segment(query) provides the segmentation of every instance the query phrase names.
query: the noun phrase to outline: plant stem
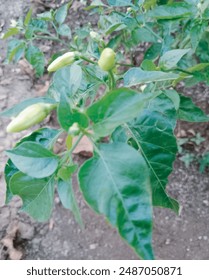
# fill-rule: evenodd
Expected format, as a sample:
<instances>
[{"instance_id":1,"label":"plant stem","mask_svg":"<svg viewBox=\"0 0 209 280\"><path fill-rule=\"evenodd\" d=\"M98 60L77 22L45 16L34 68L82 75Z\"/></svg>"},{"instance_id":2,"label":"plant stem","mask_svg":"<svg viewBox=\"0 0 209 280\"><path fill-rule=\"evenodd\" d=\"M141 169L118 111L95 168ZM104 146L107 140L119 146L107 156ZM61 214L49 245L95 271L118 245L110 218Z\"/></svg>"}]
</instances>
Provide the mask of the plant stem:
<instances>
[{"instance_id":1,"label":"plant stem","mask_svg":"<svg viewBox=\"0 0 209 280\"><path fill-rule=\"evenodd\" d=\"M75 149L84 135L82 132L78 137L76 141L73 145L71 149L69 150L71 151L66 151L66 152L60 162L60 166L67 161L68 158L71 157L72 154Z\"/></svg>"},{"instance_id":2,"label":"plant stem","mask_svg":"<svg viewBox=\"0 0 209 280\"><path fill-rule=\"evenodd\" d=\"M113 70L109 71L109 86L110 90L114 89L116 86L114 75L112 71Z\"/></svg>"},{"instance_id":3,"label":"plant stem","mask_svg":"<svg viewBox=\"0 0 209 280\"><path fill-rule=\"evenodd\" d=\"M48 36L37 35L33 38L36 39L42 39L56 41L61 43L67 47L69 47L67 48L71 47L62 40L56 37Z\"/></svg>"},{"instance_id":4,"label":"plant stem","mask_svg":"<svg viewBox=\"0 0 209 280\"><path fill-rule=\"evenodd\" d=\"M84 56L78 56L85 61L86 61L92 64L96 64L97 63L93 61Z\"/></svg>"},{"instance_id":5,"label":"plant stem","mask_svg":"<svg viewBox=\"0 0 209 280\"><path fill-rule=\"evenodd\" d=\"M142 26L146 29L153 35L160 40L161 44L163 42L163 38L161 37L150 28L146 25Z\"/></svg>"}]
</instances>

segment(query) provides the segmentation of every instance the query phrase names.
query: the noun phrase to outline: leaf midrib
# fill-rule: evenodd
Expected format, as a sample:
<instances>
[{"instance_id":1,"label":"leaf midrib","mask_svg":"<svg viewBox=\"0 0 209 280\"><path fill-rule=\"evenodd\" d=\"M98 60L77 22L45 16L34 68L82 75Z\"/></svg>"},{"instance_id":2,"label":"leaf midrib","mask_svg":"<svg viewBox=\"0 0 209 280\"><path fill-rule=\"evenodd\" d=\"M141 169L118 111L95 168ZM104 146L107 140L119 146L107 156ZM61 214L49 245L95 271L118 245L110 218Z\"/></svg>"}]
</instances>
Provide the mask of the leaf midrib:
<instances>
[{"instance_id":1,"label":"leaf midrib","mask_svg":"<svg viewBox=\"0 0 209 280\"><path fill-rule=\"evenodd\" d=\"M106 170L109 175L112 182L115 190L119 197L121 201L127 217L133 228L138 241L140 241L139 236L138 238L138 234L136 230L136 227L132 221L129 216L129 214L124 204L124 202L121 194L118 189L117 185L113 178L112 174L108 167L108 165L105 160L102 154L98 148L96 149L103 163Z\"/></svg>"},{"instance_id":2,"label":"leaf midrib","mask_svg":"<svg viewBox=\"0 0 209 280\"><path fill-rule=\"evenodd\" d=\"M159 183L159 184L166 196L169 200L171 204L171 206L172 204L175 210L176 208L172 200L167 194L165 191L165 190L161 182L152 166L145 153L137 139L129 126L127 124L125 125L128 130L129 131L136 142L146 161L154 175Z\"/></svg>"}]
</instances>

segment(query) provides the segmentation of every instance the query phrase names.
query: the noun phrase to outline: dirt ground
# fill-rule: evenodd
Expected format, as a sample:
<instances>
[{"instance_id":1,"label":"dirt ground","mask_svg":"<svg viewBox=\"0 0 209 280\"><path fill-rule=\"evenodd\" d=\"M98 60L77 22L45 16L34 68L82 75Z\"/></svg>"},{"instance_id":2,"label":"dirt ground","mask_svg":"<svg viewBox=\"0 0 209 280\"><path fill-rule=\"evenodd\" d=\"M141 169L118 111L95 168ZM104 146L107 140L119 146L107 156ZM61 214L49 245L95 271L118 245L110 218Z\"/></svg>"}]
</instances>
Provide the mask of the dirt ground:
<instances>
[{"instance_id":1,"label":"dirt ground","mask_svg":"<svg viewBox=\"0 0 209 280\"><path fill-rule=\"evenodd\" d=\"M76 180L73 180L85 226L82 230L76 223L72 215L67 210L63 209L58 198L56 198L54 211L50 221L46 223L38 223L32 220L25 214L18 211L21 205L20 199L16 198L8 205L0 208L0 259L108 259L138 259L135 254L119 237L117 231L111 228L103 218L98 216L86 205L78 191ZM166 209L154 209L154 223L153 242L156 259L209 259L209 173L200 174L197 165L192 164L188 170L181 161L177 158L173 174L170 177L169 190L170 194L180 201L182 209L179 216ZM6 51L6 44L1 39L0 44L0 107L1 111L29 97L41 95L48 86L48 75L36 81L31 71L24 62L17 65L3 65ZM0 0L0 32L4 32L10 23L10 19L16 19L25 13L31 4L29 1L13 0L4 1ZM3 152L7 149L11 148L14 144L23 134L7 135L5 128L9 121L8 119L0 119L0 193L0 206L4 201L5 185L3 175L3 170L7 159ZM199 86L191 90L184 91L200 101L203 108L207 107L209 100L209 89ZM186 125L182 123L177 128L186 132L191 129L202 134L206 137L204 149L208 149L209 138L208 131L208 125ZM52 3L58 4L62 1L34 1L40 10L45 8L39 2L47 4ZM76 17L74 21L78 23L80 12L76 11L71 17ZM75 159L79 162L83 160L78 155ZM80 20L85 22L85 17Z\"/></svg>"}]
</instances>

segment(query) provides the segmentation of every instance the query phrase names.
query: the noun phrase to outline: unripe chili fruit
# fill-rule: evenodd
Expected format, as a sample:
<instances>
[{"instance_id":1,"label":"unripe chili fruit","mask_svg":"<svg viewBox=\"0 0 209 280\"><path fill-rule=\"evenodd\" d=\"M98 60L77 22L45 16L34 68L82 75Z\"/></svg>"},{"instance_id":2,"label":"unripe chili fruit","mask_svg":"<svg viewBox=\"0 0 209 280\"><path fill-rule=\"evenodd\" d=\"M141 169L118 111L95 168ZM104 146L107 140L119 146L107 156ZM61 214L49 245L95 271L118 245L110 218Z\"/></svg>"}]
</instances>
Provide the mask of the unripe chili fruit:
<instances>
[{"instance_id":1,"label":"unripe chili fruit","mask_svg":"<svg viewBox=\"0 0 209 280\"><path fill-rule=\"evenodd\" d=\"M53 72L58 70L63 67L70 65L75 61L76 57L76 53L74 52L68 52L59 57L54 60L48 67L48 69L47 67L48 72Z\"/></svg>"},{"instance_id":2,"label":"unripe chili fruit","mask_svg":"<svg viewBox=\"0 0 209 280\"><path fill-rule=\"evenodd\" d=\"M116 55L114 51L110 48L105 48L102 52L100 58L98 62L99 67L103 70L105 71L109 71L113 69L115 65L115 59Z\"/></svg>"},{"instance_id":3,"label":"unripe chili fruit","mask_svg":"<svg viewBox=\"0 0 209 280\"><path fill-rule=\"evenodd\" d=\"M34 125L39 123L44 120L49 113L54 109L56 105L52 104L40 103L36 103L38 104L34 104L28 107L18 114L17 117L14 118L7 127L7 132L10 133L19 132L27 129Z\"/></svg>"}]
</instances>

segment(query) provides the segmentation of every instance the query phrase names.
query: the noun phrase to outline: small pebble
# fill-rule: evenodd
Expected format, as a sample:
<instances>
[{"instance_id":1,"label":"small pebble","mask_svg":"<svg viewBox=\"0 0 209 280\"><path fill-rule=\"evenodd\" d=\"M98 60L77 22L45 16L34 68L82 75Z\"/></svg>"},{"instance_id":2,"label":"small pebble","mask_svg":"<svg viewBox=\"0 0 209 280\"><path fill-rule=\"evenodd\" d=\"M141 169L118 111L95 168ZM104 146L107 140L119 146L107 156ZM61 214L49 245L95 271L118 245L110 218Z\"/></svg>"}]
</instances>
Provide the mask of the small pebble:
<instances>
[{"instance_id":1,"label":"small pebble","mask_svg":"<svg viewBox=\"0 0 209 280\"><path fill-rule=\"evenodd\" d=\"M90 244L89 249L92 250L96 249L98 245L99 244Z\"/></svg>"}]
</instances>

